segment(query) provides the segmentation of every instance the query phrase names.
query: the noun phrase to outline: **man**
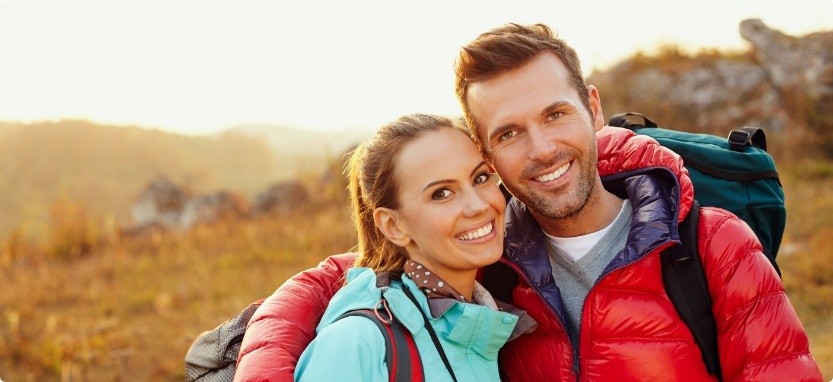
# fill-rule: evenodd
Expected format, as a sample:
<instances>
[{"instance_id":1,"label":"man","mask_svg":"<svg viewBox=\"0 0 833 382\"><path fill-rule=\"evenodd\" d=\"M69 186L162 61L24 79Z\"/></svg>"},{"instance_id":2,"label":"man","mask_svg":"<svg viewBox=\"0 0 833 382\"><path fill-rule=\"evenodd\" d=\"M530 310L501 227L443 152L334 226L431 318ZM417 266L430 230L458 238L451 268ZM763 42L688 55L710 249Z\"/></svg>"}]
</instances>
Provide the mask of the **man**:
<instances>
[{"instance_id":1,"label":"man","mask_svg":"<svg viewBox=\"0 0 833 382\"><path fill-rule=\"evenodd\" d=\"M538 330L510 342L501 352L501 369L508 380L711 380L690 332L675 311L663 287L659 259L664 249L678 243L677 225L691 209L693 189L679 158L652 141L620 129L605 128L598 90L584 83L576 53L545 26L508 25L483 34L462 49L456 66L457 94L472 132L484 153L514 197L507 208L505 252L500 262L515 272L517 281L489 280L491 273L484 274L484 284L506 288L512 303L528 312L538 323ZM722 376L723 380L821 380L820 372L808 349L808 340L780 282L751 230L738 218L723 210L703 207L700 212L699 247L712 298L717 327ZM290 280L275 293L251 321L240 355L237 380L291 377L295 359L314 332L314 328L350 257L342 255Z\"/></svg>"}]
</instances>

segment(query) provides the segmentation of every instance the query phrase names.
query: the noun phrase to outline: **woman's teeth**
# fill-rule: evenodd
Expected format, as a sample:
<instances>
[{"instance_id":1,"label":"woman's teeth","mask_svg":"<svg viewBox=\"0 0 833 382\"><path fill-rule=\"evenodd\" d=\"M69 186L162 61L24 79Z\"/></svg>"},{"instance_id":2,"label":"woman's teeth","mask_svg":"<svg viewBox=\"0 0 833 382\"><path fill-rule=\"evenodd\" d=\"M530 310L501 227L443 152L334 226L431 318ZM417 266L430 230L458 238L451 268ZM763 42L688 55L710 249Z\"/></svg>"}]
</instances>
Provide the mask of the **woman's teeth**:
<instances>
[{"instance_id":1,"label":"woman's teeth","mask_svg":"<svg viewBox=\"0 0 833 382\"><path fill-rule=\"evenodd\" d=\"M462 235L458 236L458 239L466 241L477 239L483 237L492 232L493 228L493 223L490 223L482 227Z\"/></svg>"}]
</instances>

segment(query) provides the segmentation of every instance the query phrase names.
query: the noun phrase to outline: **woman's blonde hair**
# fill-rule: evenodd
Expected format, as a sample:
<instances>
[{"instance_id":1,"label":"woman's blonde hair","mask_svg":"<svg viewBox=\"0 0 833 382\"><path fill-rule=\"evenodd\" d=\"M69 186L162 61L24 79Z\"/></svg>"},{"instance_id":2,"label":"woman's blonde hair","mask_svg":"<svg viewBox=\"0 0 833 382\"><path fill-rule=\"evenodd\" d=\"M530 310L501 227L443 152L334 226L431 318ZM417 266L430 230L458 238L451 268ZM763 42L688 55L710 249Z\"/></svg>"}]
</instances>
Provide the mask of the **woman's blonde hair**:
<instances>
[{"instance_id":1,"label":"woman's blonde hair","mask_svg":"<svg viewBox=\"0 0 833 382\"><path fill-rule=\"evenodd\" d=\"M373 137L354 150L347 165L350 203L353 221L357 231L359 256L354 266L371 268L378 272L402 272L407 255L405 250L389 241L374 223L373 213L376 208L398 209L400 205L398 198L398 186L395 168L398 156L404 146L426 133L448 128L459 130L468 135L466 128L461 126L461 122L440 116L411 113L381 127Z\"/></svg>"}]
</instances>

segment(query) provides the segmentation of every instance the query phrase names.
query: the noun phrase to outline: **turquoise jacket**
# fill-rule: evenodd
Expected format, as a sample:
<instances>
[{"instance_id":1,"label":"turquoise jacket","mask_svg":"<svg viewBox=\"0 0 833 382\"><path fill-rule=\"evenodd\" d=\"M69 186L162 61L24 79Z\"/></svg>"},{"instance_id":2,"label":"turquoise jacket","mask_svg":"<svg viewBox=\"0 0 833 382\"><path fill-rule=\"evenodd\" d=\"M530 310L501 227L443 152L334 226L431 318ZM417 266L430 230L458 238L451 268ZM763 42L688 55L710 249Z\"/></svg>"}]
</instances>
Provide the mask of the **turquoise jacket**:
<instances>
[{"instance_id":1,"label":"turquoise jacket","mask_svg":"<svg viewBox=\"0 0 833 382\"><path fill-rule=\"evenodd\" d=\"M403 286L409 288L416 297L421 309L425 312L438 336L458 381L500 381L497 360L499 349L506 343L519 318L513 314L492 310L486 306L457 302L436 319L431 318L427 299L412 280L403 275L400 281L391 281L391 287L384 290L376 287L376 275L370 268L355 268L348 271L348 282L331 300L316 331L316 337L303 353L295 370L295 381L388 381L387 367L384 360L386 351L383 337L378 327L365 317L348 317L334 321L346 312L358 309L373 309L384 295L391 311L413 336L421 356L426 381L452 381L451 377L444 365L424 325L424 319L413 303L402 291Z\"/></svg>"}]
</instances>

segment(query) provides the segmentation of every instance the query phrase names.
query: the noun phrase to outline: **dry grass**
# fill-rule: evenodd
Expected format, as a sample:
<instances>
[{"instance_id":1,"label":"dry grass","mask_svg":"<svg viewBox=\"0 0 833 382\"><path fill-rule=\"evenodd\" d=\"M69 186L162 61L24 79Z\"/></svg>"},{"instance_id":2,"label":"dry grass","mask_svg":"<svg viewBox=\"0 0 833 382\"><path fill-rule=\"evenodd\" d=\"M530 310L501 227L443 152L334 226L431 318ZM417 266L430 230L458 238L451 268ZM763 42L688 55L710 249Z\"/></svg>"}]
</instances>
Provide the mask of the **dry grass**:
<instances>
[{"instance_id":1,"label":"dry grass","mask_svg":"<svg viewBox=\"0 0 833 382\"><path fill-rule=\"evenodd\" d=\"M308 211L287 219L230 222L210 227L201 227L186 235L154 235L145 238L121 240L86 256L60 261L37 257L1 268L7 285L0 290L0 378L10 381L184 380L183 358L189 345L200 332L211 328L237 313L250 302L268 295L289 276L316 263L327 255L347 251L355 241L345 208L339 206Z\"/></svg>"},{"instance_id":2,"label":"dry grass","mask_svg":"<svg viewBox=\"0 0 833 382\"><path fill-rule=\"evenodd\" d=\"M314 265L325 256L350 250L355 240L344 200L315 207L286 219L229 222L209 227L200 227L187 234L156 234L145 237L120 239L100 228L90 250L59 256L46 245L26 242L20 235L10 235L0 256L0 275L6 281L0 291L0 377L7 381L114 381L131 380L175 381L184 379L183 359L188 346L200 332L212 328L239 311L252 301L267 296L290 275ZM782 166L781 170L788 199L789 220L780 262L787 291L811 338L811 349L828 381L833 375L833 301L833 250L828 242L833 233L833 201L826 192L833 186L833 163L818 162ZM88 231L59 230L45 243L62 243L61 234L89 238ZM68 206L64 213L82 213Z\"/></svg>"},{"instance_id":3,"label":"dry grass","mask_svg":"<svg viewBox=\"0 0 833 382\"><path fill-rule=\"evenodd\" d=\"M833 339L830 335L833 331L833 248L830 244L830 239L833 235L833 199L828 191L833 187L833 163L818 161L798 163L781 169L787 200L788 222L784 245L787 250L779 259L782 269L782 275L786 289L810 337L811 351L822 369L825 381L833 378Z\"/></svg>"}]
</instances>

